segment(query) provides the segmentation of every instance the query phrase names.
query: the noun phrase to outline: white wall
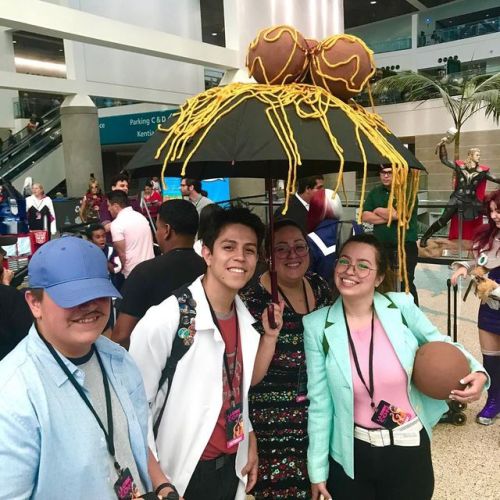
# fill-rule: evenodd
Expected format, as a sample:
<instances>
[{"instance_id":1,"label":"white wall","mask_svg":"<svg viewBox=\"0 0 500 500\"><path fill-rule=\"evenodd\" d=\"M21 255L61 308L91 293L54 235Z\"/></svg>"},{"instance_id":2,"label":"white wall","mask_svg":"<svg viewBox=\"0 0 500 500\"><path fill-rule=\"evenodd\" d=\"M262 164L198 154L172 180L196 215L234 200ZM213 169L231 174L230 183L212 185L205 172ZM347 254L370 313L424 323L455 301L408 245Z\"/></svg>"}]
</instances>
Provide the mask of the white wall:
<instances>
[{"instance_id":1,"label":"white wall","mask_svg":"<svg viewBox=\"0 0 500 500\"><path fill-rule=\"evenodd\" d=\"M9 90L0 90L0 128L14 129L14 102L18 97L18 92ZM4 28L0 27L0 70L7 71L15 71L14 56L11 31Z\"/></svg>"},{"instance_id":2,"label":"white wall","mask_svg":"<svg viewBox=\"0 0 500 500\"><path fill-rule=\"evenodd\" d=\"M381 106L376 107L376 111L384 120L388 125L393 133L399 137L428 135L431 134L445 134L446 130L454 125L449 113L445 109L441 99L433 99L420 104L415 102ZM491 119L486 119L482 113L478 112L466 123L463 132L490 130L497 130L500 135L499 126Z\"/></svg>"},{"instance_id":3,"label":"white wall","mask_svg":"<svg viewBox=\"0 0 500 500\"><path fill-rule=\"evenodd\" d=\"M80 68L84 68L84 78L90 82L101 83L182 93L188 96L198 93L204 89L203 67L191 64L176 62L149 56L86 44L77 44L83 47L82 51L77 47L74 55ZM199 0L142 0L137 2L114 0L70 0L69 6L96 15L180 36L184 38L201 41L201 18ZM66 45L77 43L66 42Z\"/></svg>"}]
</instances>

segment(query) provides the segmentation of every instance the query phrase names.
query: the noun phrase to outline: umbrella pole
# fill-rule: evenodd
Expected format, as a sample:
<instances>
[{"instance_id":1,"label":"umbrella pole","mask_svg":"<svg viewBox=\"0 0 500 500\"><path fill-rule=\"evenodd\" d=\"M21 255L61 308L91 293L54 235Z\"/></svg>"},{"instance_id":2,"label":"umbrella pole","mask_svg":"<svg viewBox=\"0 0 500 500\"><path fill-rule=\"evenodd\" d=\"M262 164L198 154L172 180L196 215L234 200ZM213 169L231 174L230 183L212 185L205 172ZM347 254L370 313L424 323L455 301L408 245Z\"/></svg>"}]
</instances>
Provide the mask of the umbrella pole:
<instances>
[{"instance_id":1,"label":"umbrella pole","mask_svg":"<svg viewBox=\"0 0 500 500\"><path fill-rule=\"evenodd\" d=\"M277 274L275 268L274 243L274 222L273 201L272 178L266 178L266 188L268 196L268 209L269 231L269 272L270 276L272 300L273 304L279 304ZM268 308L268 317L271 328L276 328L276 324L274 320L274 306L271 304Z\"/></svg>"}]
</instances>

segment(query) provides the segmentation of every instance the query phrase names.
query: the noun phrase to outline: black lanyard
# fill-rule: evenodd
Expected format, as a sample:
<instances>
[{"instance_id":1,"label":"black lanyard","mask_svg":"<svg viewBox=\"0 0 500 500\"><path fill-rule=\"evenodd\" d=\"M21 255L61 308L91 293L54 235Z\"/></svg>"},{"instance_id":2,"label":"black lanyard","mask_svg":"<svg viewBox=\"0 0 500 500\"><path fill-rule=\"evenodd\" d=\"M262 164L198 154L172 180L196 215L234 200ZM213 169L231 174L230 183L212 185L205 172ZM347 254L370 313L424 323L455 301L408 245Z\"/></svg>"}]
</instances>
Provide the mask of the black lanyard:
<instances>
[{"instance_id":1,"label":"black lanyard","mask_svg":"<svg viewBox=\"0 0 500 500\"><path fill-rule=\"evenodd\" d=\"M230 391L230 398L231 406L235 406L235 396L233 386L233 382L236 372L238 352L239 342L239 326L237 314L235 306L234 309L234 314L236 322L236 341L235 352L232 375L229 368L229 364L225 348L223 358L224 360L224 367L226 374ZM205 294L210 310L214 324L215 324L222 336L222 331L217 317L206 294Z\"/></svg>"},{"instance_id":2,"label":"black lanyard","mask_svg":"<svg viewBox=\"0 0 500 500\"><path fill-rule=\"evenodd\" d=\"M361 371L357 355L350 331L345 310L344 304L342 304L344 318L349 342L355 366L358 375L370 397L371 402L370 405L373 410L375 409L375 404L373 400L374 394L373 360L374 345L374 309L372 306L371 330L371 334L369 350L369 388L366 383Z\"/></svg>"},{"instance_id":3,"label":"black lanyard","mask_svg":"<svg viewBox=\"0 0 500 500\"><path fill-rule=\"evenodd\" d=\"M305 281L303 278L302 283L302 285L305 302L307 311L307 314L311 312L310 308L306 289ZM278 289L288 307L293 311L295 312L295 310L286 296L280 287L278 285Z\"/></svg>"},{"instance_id":4,"label":"black lanyard","mask_svg":"<svg viewBox=\"0 0 500 500\"><path fill-rule=\"evenodd\" d=\"M120 464L117 461L115 455L115 451L113 431L113 421L111 397L109 384L101 358L97 349L92 344L92 349L95 353L102 373L106 404L108 431L104 426L100 418L80 385L76 380L65 364L50 343L46 341L42 335L40 335L50 352L80 396L95 418L99 426L105 435L108 451L112 457L114 462L114 466L119 474L121 470Z\"/></svg>"}]
</instances>

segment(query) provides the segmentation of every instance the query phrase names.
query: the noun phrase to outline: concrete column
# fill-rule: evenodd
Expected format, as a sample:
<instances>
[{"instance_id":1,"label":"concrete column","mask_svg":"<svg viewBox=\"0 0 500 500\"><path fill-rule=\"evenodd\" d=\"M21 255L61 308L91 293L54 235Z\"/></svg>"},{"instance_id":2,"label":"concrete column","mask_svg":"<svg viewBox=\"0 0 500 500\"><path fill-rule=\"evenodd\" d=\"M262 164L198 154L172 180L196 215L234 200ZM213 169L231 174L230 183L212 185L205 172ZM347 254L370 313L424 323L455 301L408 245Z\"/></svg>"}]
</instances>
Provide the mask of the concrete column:
<instances>
[{"instance_id":1,"label":"concrete column","mask_svg":"<svg viewBox=\"0 0 500 500\"><path fill-rule=\"evenodd\" d=\"M61 127L63 139L63 144L66 178L68 196L81 196L86 192L91 172L103 187L103 173L97 109L94 104L88 96L79 94L66 97L61 106Z\"/></svg>"},{"instance_id":2,"label":"concrete column","mask_svg":"<svg viewBox=\"0 0 500 500\"><path fill-rule=\"evenodd\" d=\"M12 40L12 32L9 28L0 27L0 70L3 71L16 72L13 45ZM0 129L14 129L14 103L18 98L18 92L10 90L0 90ZM3 134L0 130L0 137L5 138L7 134Z\"/></svg>"}]
</instances>

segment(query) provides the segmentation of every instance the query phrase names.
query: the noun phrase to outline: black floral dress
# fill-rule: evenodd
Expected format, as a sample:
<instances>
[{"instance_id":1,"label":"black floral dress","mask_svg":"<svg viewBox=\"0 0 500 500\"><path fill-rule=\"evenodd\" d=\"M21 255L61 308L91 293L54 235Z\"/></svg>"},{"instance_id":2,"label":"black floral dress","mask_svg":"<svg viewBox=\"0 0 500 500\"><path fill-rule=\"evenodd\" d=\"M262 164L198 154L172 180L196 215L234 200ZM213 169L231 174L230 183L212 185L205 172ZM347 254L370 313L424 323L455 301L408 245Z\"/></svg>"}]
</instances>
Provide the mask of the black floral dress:
<instances>
[{"instance_id":1,"label":"black floral dress","mask_svg":"<svg viewBox=\"0 0 500 500\"><path fill-rule=\"evenodd\" d=\"M307 472L307 420L308 402L302 389L307 381L303 340L302 314L297 313L287 304L284 310L282 329L279 336L274 355L265 378L250 390L249 399L251 421L258 441L259 459L259 467L258 480L253 493L256 499L268 498L277 499L307 499L311 497L310 488ZM241 295L252 315L259 320L265 307L271 300L271 296L259 282L253 286L243 291ZM330 302L330 290L325 280L316 274L308 273L306 277L313 291L316 301L315 308L321 308ZM262 332L260 321L255 327Z\"/></svg>"}]
</instances>

